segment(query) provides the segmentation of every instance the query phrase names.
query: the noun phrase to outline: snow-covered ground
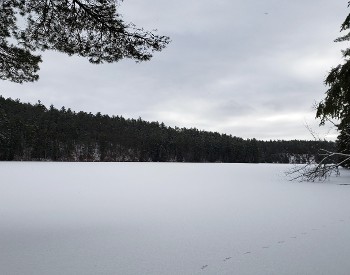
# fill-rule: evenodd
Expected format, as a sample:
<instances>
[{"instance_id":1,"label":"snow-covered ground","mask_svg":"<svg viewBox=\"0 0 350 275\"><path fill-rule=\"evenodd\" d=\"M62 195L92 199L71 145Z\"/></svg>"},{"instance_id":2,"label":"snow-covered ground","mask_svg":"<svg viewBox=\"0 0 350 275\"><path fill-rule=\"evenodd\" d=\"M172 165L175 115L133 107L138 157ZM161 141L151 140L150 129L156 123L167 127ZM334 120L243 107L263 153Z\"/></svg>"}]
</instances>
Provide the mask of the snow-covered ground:
<instances>
[{"instance_id":1,"label":"snow-covered ground","mask_svg":"<svg viewBox=\"0 0 350 275\"><path fill-rule=\"evenodd\" d=\"M279 274L328 274L350 274L350 185L340 185L350 183L350 171L342 171L342 177L321 183L309 183L289 182L283 174L291 165L243 164L117 163L75 163L1 162L0 170L0 274L10 275L71 274L220 274Z\"/></svg>"}]
</instances>

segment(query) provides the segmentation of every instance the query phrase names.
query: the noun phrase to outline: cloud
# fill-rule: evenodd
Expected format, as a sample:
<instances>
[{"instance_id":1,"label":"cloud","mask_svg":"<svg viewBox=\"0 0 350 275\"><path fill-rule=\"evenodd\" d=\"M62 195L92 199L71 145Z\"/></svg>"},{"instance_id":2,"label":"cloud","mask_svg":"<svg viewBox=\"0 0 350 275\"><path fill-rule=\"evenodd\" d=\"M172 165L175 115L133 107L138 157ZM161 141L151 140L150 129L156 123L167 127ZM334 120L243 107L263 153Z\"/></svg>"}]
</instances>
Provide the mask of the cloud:
<instances>
[{"instance_id":1,"label":"cloud","mask_svg":"<svg viewBox=\"0 0 350 275\"><path fill-rule=\"evenodd\" d=\"M332 42L338 35L339 26L347 14L346 3L324 0L296 1L278 0L257 1L249 0L221 0L167 1L155 0L149 1L135 0L122 2L120 9L126 22L132 22L147 29L159 28L158 34L168 34L173 41L162 53L156 53L150 62L141 63L125 60L116 64L92 65L82 58L70 57L54 52L44 52L39 83L21 85L5 82L0 83L0 90L3 96L34 102L41 100L45 105L65 106L77 111L98 112L136 118L140 116L144 119L162 121L170 126L191 127L222 132L238 136L271 139L292 137L310 139L310 135L304 126L304 117L314 120L313 103L322 99L326 90L322 82L330 68L341 61L340 49L345 46Z\"/></svg>"}]
</instances>

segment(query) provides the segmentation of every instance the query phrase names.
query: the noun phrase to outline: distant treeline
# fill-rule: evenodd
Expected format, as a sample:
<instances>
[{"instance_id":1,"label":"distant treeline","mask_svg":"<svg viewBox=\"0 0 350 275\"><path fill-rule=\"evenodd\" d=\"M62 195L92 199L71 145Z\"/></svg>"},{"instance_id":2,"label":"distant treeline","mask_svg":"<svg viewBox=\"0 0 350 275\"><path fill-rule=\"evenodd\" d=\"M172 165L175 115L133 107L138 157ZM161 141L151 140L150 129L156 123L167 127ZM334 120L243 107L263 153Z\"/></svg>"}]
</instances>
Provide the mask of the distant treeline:
<instances>
[{"instance_id":1,"label":"distant treeline","mask_svg":"<svg viewBox=\"0 0 350 275\"><path fill-rule=\"evenodd\" d=\"M48 110L40 101L36 104L22 103L18 100L6 99L0 96L0 160L41 160L64 161L137 161L170 162L208 162L247 163L302 163L309 161L317 160L320 148L335 150L335 143L324 141L304 141L300 140L286 141L281 140L273 141L261 141L254 139L244 139L229 135L195 129L177 128L166 127L163 123L145 121L141 119L126 119L120 116L112 116L82 112L77 113L63 107L59 110L51 106Z\"/></svg>"}]
</instances>

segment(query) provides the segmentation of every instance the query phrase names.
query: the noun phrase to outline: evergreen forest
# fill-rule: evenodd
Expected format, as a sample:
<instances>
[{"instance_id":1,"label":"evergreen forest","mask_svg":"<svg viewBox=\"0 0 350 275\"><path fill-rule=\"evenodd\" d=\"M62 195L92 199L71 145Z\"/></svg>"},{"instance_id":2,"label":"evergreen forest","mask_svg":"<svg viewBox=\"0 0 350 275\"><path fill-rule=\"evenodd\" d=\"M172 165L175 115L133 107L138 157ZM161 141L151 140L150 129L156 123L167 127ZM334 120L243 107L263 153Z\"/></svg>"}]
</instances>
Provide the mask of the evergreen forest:
<instances>
[{"instance_id":1,"label":"evergreen forest","mask_svg":"<svg viewBox=\"0 0 350 275\"><path fill-rule=\"evenodd\" d=\"M335 151L335 142L294 140L290 141L277 140L263 141L254 139L243 139L235 136L199 130L195 128L188 129L167 127L164 123L154 122L148 122L141 119L126 119L121 116L112 116L82 112L75 112L64 107L57 109L51 105L49 109L39 102L35 104L25 103L0 96L0 160L17 160L36 161L40 160L57 161L124 161L147 162L212 162L235 163L305 163L311 161L317 161L320 148Z\"/></svg>"}]
</instances>

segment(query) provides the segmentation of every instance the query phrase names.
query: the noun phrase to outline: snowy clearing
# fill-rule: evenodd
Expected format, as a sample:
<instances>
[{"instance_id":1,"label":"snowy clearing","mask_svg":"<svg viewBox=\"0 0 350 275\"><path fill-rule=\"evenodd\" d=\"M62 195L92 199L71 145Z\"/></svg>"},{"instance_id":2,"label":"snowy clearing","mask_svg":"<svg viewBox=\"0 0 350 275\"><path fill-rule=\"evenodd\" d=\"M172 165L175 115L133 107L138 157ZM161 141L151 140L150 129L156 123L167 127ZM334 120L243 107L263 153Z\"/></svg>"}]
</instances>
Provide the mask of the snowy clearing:
<instances>
[{"instance_id":1,"label":"snowy clearing","mask_svg":"<svg viewBox=\"0 0 350 275\"><path fill-rule=\"evenodd\" d=\"M125 275L134 274L287 274L350 274L350 185L350 171L341 170L341 177L318 183L289 182L283 174L291 165L251 164L192 164L170 163L53 163L31 162L1 162L0 167L0 274L121 274Z\"/></svg>"}]
</instances>

